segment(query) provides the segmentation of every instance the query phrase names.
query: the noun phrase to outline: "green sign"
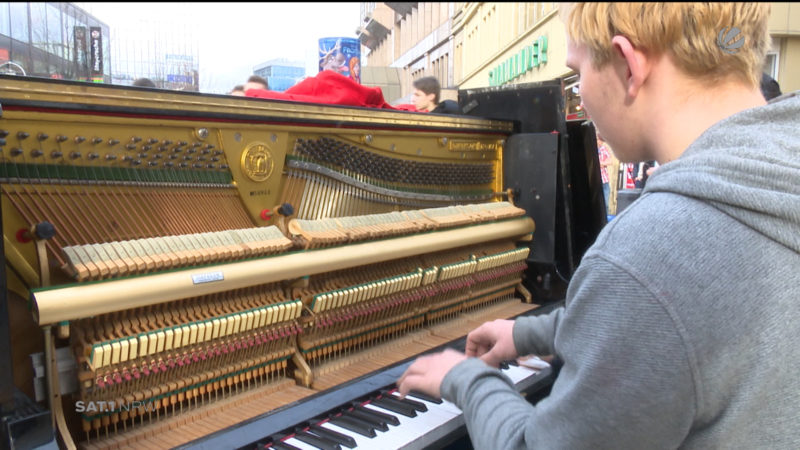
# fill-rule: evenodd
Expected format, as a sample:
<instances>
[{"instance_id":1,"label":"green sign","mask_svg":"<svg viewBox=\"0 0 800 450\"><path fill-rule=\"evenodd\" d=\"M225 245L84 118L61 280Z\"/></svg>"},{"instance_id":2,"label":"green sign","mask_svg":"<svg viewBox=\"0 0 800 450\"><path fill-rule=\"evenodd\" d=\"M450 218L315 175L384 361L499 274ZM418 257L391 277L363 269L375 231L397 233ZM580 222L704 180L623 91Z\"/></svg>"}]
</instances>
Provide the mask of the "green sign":
<instances>
[{"instance_id":1,"label":"green sign","mask_svg":"<svg viewBox=\"0 0 800 450\"><path fill-rule=\"evenodd\" d=\"M541 36L531 44L524 47L516 54L510 57L489 72L489 86L497 86L505 84L513 80L527 72L544 64L547 62L547 36Z\"/></svg>"}]
</instances>

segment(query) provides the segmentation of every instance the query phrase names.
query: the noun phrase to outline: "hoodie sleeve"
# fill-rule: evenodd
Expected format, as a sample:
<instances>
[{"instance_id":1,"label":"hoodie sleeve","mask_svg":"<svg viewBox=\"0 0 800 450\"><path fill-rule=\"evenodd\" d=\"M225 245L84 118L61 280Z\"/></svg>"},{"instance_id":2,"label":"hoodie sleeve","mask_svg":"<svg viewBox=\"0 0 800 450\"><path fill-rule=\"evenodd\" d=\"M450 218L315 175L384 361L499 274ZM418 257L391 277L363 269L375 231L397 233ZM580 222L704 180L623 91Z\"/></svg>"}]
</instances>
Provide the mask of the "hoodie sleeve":
<instances>
[{"instance_id":1,"label":"hoodie sleeve","mask_svg":"<svg viewBox=\"0 0 800 450\"><path fill-rule=\"evenodd\" d=\"M565 309L548 320L534 321L514 329L515 338L532 327L555 327L554 351L565 362L548 396L534 407L513 390L511 382L498 370L487 366L478 359L470 358L458 364L445 377L441 386L442 396L462 409L470 436L476 449L515 448L628 449L677 448L688 433L696 410L695 387L684 338L669 308L625 270L605 259L586 255L569 288ZM519 340L532 350L546 350L549 344L545 338L529 339L519 336Z\"/></svg>"},{"instance_id":2,"label":"hoodie sleeve","mask_svg":"<svg viewBox=\"0 0 800 450\"><path fill-rule=\"evenodd\" d=\"M553 310L550 314L524 317L516 319L513 328L513 340L519 356L532 355L550 355L555 353L554 343L554 339L558 325L563 315L564 307Z\"/></svg>"}]
</instances>

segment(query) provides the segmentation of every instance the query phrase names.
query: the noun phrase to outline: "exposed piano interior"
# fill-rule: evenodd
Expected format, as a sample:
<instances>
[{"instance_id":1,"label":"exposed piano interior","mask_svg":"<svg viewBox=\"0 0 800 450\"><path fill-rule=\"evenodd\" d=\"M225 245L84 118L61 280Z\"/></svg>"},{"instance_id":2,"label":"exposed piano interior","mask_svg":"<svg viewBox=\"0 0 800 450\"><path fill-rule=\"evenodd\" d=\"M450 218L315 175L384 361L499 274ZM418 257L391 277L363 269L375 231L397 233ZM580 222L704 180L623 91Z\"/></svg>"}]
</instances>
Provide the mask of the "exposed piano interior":
<instances>
[{"instance_id":1,"label":"exposed piano interior","mask_svg":"<svg viewBox=\"0 0 800 450\"><path fill-rule=\"evenodd\" d=\"M371 375L391 374L416 355L458 340L483 321L529 313L560 294L557 276L567 279L599 228L593 202L592 156L582 147L584 129L564 123L560 81L517 88L514 102L494 103L509 90L465 91L459 101L472 106L471 116L449 116L119 87L19 77L2 77L0 88L0 182L7 314L0 309L0 343L9 360L2 369L2 405L18 414L3 436L33 446L54 435L62 448L112 448L123 446L180 445L246 421L263 420ZM539 106L517 118L507 116L515 104ZM27 399L35 413L20 415L19 398ZM27 425L43 423L53 429L38 435ZM41 410L50 410L50 420L41 420Z\"/></svg>"},{"instance_id":2,"label":"exposed piano interior","mask_svg":"<svg viewBox=\"0 0 800 450\"><path fill-rule=\"evenodd\" d=\"M385 397L395 389L394 383L414 359L409 359L341 384L335 389L329 389L277 410L236 424L183 445L179 449L200 449L229 448L238 450L272 448L281 449L286 444L299 448L327 448L323 445L298 442L298 435L308 434L319 437L325 436L343 448L363 448L382 449L467 448L469 443L460 410L449 402L432 399L420 394L413 394L408 398L425 404L428 411L416 411L412 417L372 403L375 398ZM502 370L515 384L518 390L533 403L547 394L558 368L543 364L532 370L510 362ZM382 417L378 418L388 423L384 426L360 423L377 420L369 417L352 418L354 409L370 408L370 412L393 416L398 422ZM463 351L465 342L463 337L430 349L426 353L452 348ZM552 302L522 315L546 314L563 302ZM331 418L339 420L340 424L331 423ZM328 435L329 430L342 435ZM347 423L348 419L356 423Z\"/></svg>"}]
</instances>

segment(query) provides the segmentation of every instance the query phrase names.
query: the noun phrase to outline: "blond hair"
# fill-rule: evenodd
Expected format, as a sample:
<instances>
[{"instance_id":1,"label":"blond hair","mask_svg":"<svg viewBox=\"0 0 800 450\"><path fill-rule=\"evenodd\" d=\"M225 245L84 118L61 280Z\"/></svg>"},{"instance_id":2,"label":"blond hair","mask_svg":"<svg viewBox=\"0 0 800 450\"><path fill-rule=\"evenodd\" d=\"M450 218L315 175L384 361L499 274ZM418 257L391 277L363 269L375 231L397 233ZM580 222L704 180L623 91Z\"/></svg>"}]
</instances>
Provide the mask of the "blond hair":
<instances>
[{"instance_id":1,"label":"blond hair","mask_svg":"<svg viewBox=\"0 0 800 450\"><path fill-rule=\"evenodd\" d=\"M654 55L668 54L677 67L688 75L713 84L732 77L755 87L759 85L766 54L771 46L768 24L770 3L576 3L562 6L561 14L567 26L567 32L571 40L588 48L595 68L601 68L611 60L612 54L611 38L616 35L626 36L636 48L644 49Z\"/></svg>"}]
</instances>

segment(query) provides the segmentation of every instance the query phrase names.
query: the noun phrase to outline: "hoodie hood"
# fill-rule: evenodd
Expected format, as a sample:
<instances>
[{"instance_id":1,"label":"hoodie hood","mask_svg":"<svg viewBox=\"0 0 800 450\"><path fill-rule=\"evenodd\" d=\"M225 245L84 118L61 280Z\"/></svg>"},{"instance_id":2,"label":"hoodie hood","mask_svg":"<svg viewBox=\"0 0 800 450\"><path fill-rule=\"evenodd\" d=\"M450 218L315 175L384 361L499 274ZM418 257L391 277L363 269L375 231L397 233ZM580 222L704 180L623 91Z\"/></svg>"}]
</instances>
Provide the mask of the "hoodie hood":
<instances>
[{"instance_id":1,"label":"hoodie hood","mask_svg":"<svg viewBox=\"0 0 800 450\"><path fill-rule=\"evenodd\" d=\"M783 100L740 112L713 125L685 150L681 157L660 167L648 180L644 192L670 192L698 199L710 204L749 227L795 251L800 253L800 96L790 96Z\"/></svg>"}]
</instances>

